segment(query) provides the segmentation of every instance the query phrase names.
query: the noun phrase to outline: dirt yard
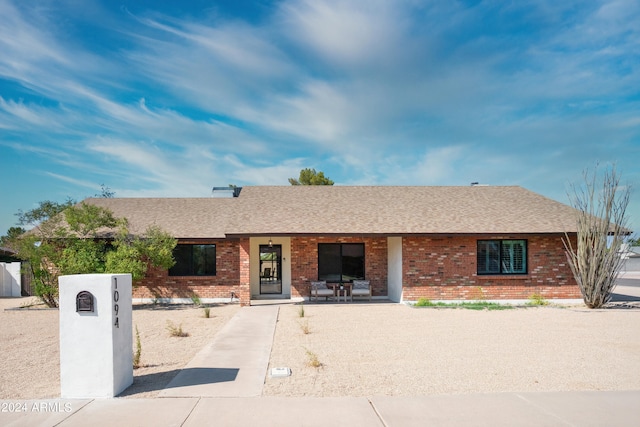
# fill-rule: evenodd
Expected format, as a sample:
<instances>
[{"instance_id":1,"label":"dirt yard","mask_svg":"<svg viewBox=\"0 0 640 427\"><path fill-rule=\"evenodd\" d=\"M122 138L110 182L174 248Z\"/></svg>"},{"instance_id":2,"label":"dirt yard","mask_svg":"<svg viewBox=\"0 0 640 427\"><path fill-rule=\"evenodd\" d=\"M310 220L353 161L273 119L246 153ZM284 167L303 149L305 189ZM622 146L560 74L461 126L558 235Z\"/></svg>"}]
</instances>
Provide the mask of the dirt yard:
<instances>
[{"instance_id":1,"label":"dirt yard","mask_svg":"<svg viewBox=\"0 0 640 427\"><path fill-rule=\"evenodd\" d=\"M186 305L164 306L160 305L134 306L133 315L133 347L135 351L135 326L140 334L142 367L134 371L134 383L121 396L144 397L155 396L200 349L212 340L216 333L240 308L238 304L210 306L210 318L204 318L204 309ZM36 308L13 310L4 310L25 305L36 300L32 298L15 299L0 299L0 354L5 363L0 364L0 399L40 399L60 396L59 355L59 310ZM180 327L190 336L184 337L171 337L167 328L168 322Z\"/></svg>"},{"instance_id":2,"label":"dirt yard","mask_svg":"<svg viewBox=\"0 0 640 427\"><path fill-rule=\"evenodd\" d=\"M325 304L304 304L305 316L300 318L300 305L281 304L269 367L290 367L293 373L289 378L265 378L264 396L351 396L453 394L480 392L590 390L640 390L640 308L591 310L581 307L543 307L496 311L478 311L459 309L426 309L388 303ZM211 307L210 318L204 318L204 310L190 305L135 307L132 321L140 333L143 367L134 371L134 384L122 394L127 398L154 397L197 352L208 343L233 315L243 308L236 304ZM5 310L27 304L32 298L0 299L0 351L3 362L0 366L0 399L38 399L60 397L59 366L58 311L46 309ZM171 337L167 328L168 320L190 334L183 338ZM320 367L308 366L314 357Z\"/></svg>"}]
</instances>

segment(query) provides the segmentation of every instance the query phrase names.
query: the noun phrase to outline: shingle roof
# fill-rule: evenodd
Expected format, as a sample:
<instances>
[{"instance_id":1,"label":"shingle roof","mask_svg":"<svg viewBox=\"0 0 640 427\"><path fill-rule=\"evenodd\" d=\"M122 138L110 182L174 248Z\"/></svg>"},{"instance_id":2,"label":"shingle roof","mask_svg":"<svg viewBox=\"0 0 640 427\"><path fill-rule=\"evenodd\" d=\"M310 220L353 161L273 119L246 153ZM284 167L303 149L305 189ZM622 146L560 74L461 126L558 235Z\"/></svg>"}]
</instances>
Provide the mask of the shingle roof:
<instances>
[{"instance_id":1,"label":"shingle roof","mask_svg":"<svg viewBox=\"0 0 640 427\"><path fill-rule=\"evenodd\" d=\"M143 231L150 224L156 224L178 238L224 237L229 235L346 234L400 234L551 233L575 232L575 209L517 186L426 187L422 186L403 187L397 186L245 186L237 198L208 198L88 199L92 203L110 208L116 216L128 217L133 232Z\"/></svg>"},{"instance_id":2,"label":"shingle roof","mask_svg":"<svg viewBox=\"0 0 640 427\"><path fill-rule=\"evenodd\" d=\"M6 255L11 256L16 255L16 251L12 249L5 247L0 247L0 254L2 255Z\"/></svg>"},{"instance_id":3,"label":"shingle roof","mask_svg":"<svg viewBox=\"0 0 640 427\"><path fill-rule=\"evenodd\" d=\"M224 238L226 226L235 209L236 199L192 198L92 198L84 201L110 209L116 217L124 217L128 219L130 231L135 234L143 233L150 225L157 225L177 238Z\"/></svg>"}]
</instances>

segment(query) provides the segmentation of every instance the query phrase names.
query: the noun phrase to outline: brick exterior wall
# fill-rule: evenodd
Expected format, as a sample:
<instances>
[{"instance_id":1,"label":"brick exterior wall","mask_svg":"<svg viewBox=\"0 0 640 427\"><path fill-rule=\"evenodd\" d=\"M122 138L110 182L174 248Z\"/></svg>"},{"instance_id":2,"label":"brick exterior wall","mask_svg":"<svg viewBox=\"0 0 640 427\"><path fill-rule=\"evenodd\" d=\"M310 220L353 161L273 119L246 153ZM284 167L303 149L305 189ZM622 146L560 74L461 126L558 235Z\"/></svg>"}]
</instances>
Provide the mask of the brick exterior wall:
<instances>
[{"instance_id":1,"label":"brick exterior wall","mask_svg":"<svg viewBox=\"0 0 640 427\"><path fill-rule=\"evenodd\" d=\"M139 282L134 283L133 298L189 298L195 294L201 298L216 298L231 299L232 291L238 298L240 294L240 284L238 272L240 271L240 254L238 240L218 239L214 240L198 241L181 240L180 244L216 244L216 276L169 276L168 271L164 269L150 268L145 278Z\"/></svg>"},{"instance_id":2,"label":"brick exterior wall","mask_svg":"<svg viewBox=\"0 0 640 427\"><path fill-rule=\"evenodd\" d=\"M435 237L413 236L403 237L402 261L403 275L403 299L411 301L423 297L435 300L470 299L527 299L533 294L539 294L548 299L580 299L581 295L567 262L561 235L475 235L469 236ZM166 270L150 269L143 280L135 285L133 298L189 298L195 294L201 298L231 298L232 291L240 300L241 305L250 305L250 282L249 269L250 239L221 239L202 241L180 241L180 243L216 244L217 269L216 276L188 277L169 276ZM365 243L365 277L371 283L374 296L386 296L388 292L387 284L388 270L386 237L351 237L309 236L291 238L291 297L308 297L310 293L310 282L318 279L318 243ZM527 239L528 275L477 275L477 241L491 239Z\"/></svg>"},{"instance_id":3,"label":"brick exterior wall","mask_svg":"<svg viewBox=\"0 0 640 427\"><path fill-rule=\"evenodd\" d=\"M567 262L561 235L511 235L497 236L493 235L477 236L433 237L403 237L403 300L416 300L422 297L435 300L470 299L527 299L533 294L538 294L547 299L578 299L582 296ZM527 240L527 248L528 274L518 275L477 275L477 240L489 240L491 239L501 240L522 239Z\"/></svg>"},{"instance_id":4,"label":"brick exterior wall","mask_svg":"<svg viewBox=\"0 0 640 427\"><path fill-rule=\"evenodd\" d=\"M312 237L295 237L291 239L291 289L292 297L310 296L310 282L318 280L318 243L364 243L365 249L365 278L370 281L373 296L386 296L388 271L387 258L387 237L320 237L314 236Z\"/></svg>"},{"instance_id":5,"label":"brick exterior wall","mask_svg":"<svg viewBox=\"0 0 640 427\"><path fill-rule=\"evenodd\" d=\"M250 238L242 238L239 243L239 289L238 294L241 306L249 306L251 297L250 288Z\"/></svg>"}]
</instances>

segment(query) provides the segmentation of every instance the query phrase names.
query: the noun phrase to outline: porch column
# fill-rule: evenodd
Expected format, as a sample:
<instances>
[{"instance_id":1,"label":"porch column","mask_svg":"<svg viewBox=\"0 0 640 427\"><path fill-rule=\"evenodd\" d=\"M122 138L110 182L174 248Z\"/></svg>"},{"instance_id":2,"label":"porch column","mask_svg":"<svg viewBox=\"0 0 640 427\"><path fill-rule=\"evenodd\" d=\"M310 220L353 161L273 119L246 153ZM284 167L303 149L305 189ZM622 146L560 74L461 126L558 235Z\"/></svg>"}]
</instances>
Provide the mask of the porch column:
<instances>
[{"instance_id":1,"label":"porch column","mask_svg":"<svg viewBox=\"0 0 640 427\"><path fill-rule=\"evenodd\" d=\"M391 301L396 302L402 302L402 286L403 272L402 249L403 241L402 243L402 237L388 237L388 296Z\"/></svg>"},{"instance_id":2,"label":"porch column","mask_svg":"<svg viewBox=\"0 0 640 427\"><path fill-rule=\"evenodd\" d=\"M241 306L251 306L250 300L251 296L250 287L250 238L241 238L239 245L239 289L238 296Z\"/></svg>"}]
</instances>

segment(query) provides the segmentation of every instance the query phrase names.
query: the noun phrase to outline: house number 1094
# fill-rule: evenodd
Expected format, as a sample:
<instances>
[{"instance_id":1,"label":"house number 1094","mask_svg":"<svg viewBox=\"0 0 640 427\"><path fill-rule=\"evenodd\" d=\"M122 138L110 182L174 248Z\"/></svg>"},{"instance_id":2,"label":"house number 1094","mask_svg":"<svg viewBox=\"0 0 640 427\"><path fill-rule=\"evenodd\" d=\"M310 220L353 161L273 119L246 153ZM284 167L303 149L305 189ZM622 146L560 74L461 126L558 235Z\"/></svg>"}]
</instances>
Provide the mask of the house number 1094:
<instances>
[{"instance_id":1,"label":"house number 1094","mask_svg":"<svg viewBox=\"0 0 640 427\"><path fill-rule=\"evenodd\" d=\"M119 308L118 304L119 298L119 293L117 287L117 278L114 278L114 282L113 301L113 306L115 317L115 321L114 326L119 329L119 320L118 316Z\"/></svg>"}]
</instances>

